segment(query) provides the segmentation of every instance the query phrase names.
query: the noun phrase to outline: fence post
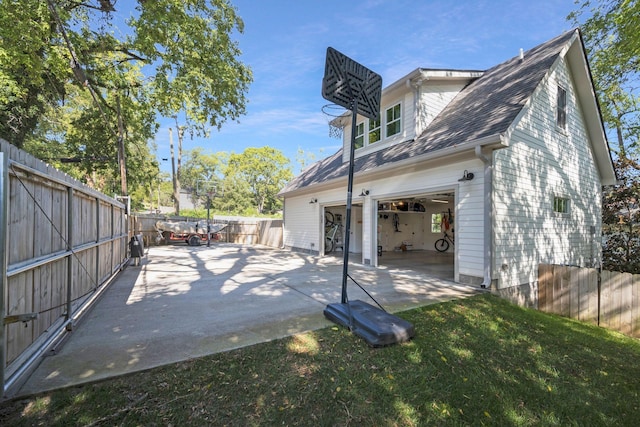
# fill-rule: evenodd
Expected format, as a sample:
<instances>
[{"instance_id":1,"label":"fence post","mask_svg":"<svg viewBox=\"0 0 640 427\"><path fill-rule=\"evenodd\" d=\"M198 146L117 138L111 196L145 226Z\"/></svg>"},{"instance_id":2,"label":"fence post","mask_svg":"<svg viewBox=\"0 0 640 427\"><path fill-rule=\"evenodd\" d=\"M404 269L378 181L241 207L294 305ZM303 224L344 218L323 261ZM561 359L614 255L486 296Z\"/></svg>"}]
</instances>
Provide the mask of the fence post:
<instances>
[{"instance_id":1,"label":"fence post","mask_svg":"<svg viewBox=\"0 0 640 427\"><path fill-rule=\"evenodd\" d=\"M100 247L98 244L95 249L96 253L95 254L95 289L99 288L101 278L100 275ZM95 199L96 205L96 243L99 243L100 239L101 231L101 218L100 211L101 205L100 199L96 197Z\"/></svg>"},{"instance_id":2,"label":"fence post","mask_svg":"<svg viewBox=\"0 0 640 427\"><path fill-rule=\"evenodd\" d=\"M8 172L8 161L5 153L0 152L0 322L0 379L2 386L2 391L1 395L4 396L5 386L6 344L5 323L4 325L5 313L5 302L4 297L5 293L5 289L8 285L7 272L8 266L6 232L8 224Z\"/></svg>"},{"instance_id":3,"label":"fence post","mask_svg":"<svg viewBox=\"0 0 640 427\"><path fill-rule=\"evenodd\" d=\"M69 252L67 256L67 286L66 319L67 323L66 328L69 332L73 328L71 324L72 314L72 294L73 272L73 230L74 226L73 203L73 189L70 185L67 189L68 199L67 230L67 251Z\"/></svg>"},{"instance_id":4,"label":"fence post","mask_svg":"<svg viewBox=\"0 0 640 427\"><path fill-rule=\"evenodd\" d=\"M600 326L601 320L601 296L602 276L603 271L601 265L597 270L597 325Z\"/></svg>"}]
</instances>

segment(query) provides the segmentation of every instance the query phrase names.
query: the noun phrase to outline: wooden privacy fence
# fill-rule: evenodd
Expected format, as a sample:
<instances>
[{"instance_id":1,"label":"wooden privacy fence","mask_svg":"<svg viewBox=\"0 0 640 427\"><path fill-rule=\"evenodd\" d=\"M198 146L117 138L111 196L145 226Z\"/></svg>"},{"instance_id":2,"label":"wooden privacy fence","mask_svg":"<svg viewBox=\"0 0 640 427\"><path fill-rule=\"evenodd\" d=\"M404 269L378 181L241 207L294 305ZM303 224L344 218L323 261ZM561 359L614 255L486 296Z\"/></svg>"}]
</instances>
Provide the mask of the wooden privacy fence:
<instances>
[{"instance_id":1,"label":"wooden privacy fence","mask_svg":"<svg viewBox=\"0 0 640 427\"><path fill-rule=\"evenodd\" d=\"M540 264L539 269L538 304L541 311L549 312L591 323L635 337L640 339L640 275L587 268Z\"/></svg>"},{"instance_id":2,"label":"wooden privacy fence","mask_svg":"<svg viewBox=\"0 0 640 427\"><path fill-rule=\"evenodd\" d=\"M2 290L0 294L0 318L4 319L0 333L0 375L5 393L35 366L41 355L67 331L72 329L74 321L87 306L106 287L106 283L121 269L127 259L128 229L124 204L95 191L5 142L0 140L0 278Z\"/></svg>"},{"instance_id":3,"label":"wooden privacy fence","mask_svg":"<svg viewBox=\"0 0 640 427\"><path fill-rule=\"evenodd\" d=\"M211 220L211 224L224 224L228 225L219 234L223 242L247 244L256 244L274 247L282 247L283 241L282 219L274 219L236 218L235 219L215 218ZM155 239L158 234L155 227L156 221L193 221L193 218L181 217L169 217L165 215L145 214L131 215L131 228L135 234L142 234L146 245L156 245Z\"/></svg>"}]
</instances>

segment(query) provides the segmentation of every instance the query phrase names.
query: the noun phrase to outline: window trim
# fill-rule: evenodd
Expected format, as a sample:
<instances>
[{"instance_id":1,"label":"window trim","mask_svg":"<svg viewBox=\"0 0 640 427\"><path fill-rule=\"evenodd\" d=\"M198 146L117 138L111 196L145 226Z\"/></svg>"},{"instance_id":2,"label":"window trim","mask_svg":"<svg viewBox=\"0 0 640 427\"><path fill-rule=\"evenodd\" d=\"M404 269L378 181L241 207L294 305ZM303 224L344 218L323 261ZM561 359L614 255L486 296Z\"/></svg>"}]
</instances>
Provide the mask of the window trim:
<instances>
[{"instance_id":1,"label":"window trim","mask_svg":"<svg viewBox=\"0 0 640 427\"><path fill-rule=\"evenodd\" d=\"M402 131L402 102L398 102L385 109L385 138L390 138L401 133ZM388 120L389 116L389 111L395 109L397 106L399 111L397 116L391 121ZM389 126L398 122L398 129L396 133L389 135Z\"/></svg>"},{"instance_id":2,"label":"window trim","mask_svg":"<svg viewBox=\"0 0 640 427\"><path fill-rule=\"evenodd\" d=\"M431 216L431 223L430 232L433 234L441 234L442 232L442 224L443 214L439 212L437 213L432 213ZM434 218L435 220L437 216L437 222L434 222Z\"/></svg>"},{"instance_id":3,"label":"window trim","mask_svg":"<svg viewBox=\"0 0 640 427\"><path fill-rule=\"evenodd\" d=\"M556 102L556 113L555 122L556 128L564 132L567 130L568 116L567 90L561 85L557 85Z\"/></svg>"},{"instance_id":4,"label":"window trim","mask_svg":"<svg viewBox=\"0 0 640 427\"><path fill-rule=\"evenodd\" d=\"M356 131L354 141L355 149L359 149L364 147L365 145L365 122L361 122L357 124L356 125ZM359 147L358 143L358 139L361 139L361 144Z\"/></svg>"},{"instance_id":5,"label":"window trim","mask_svg":"<svg viewBox=\"0 0 640 427\"><path fill-rule=\"evenodd\" d=\"M376 143L382 141L382 118L380 113L378 113L378 117L376 120L372 119L368 119L367 126L368 130L367 135L367 145L375 144ZM377 130L378 132L378 139L372 142L371 139L371 134ZM372 128L372 124L377 121L377 127Z\"/></svg>"},{"instance_id":6,"label":"window trim","mask_svg":"<svg viewBox=\"0 0 640 427\"><path fill-rule=\"evenodd\" d=\"M570 203L571 199L566 196L555 194L552 199L552 210L555 215L560 216L568 216L570 213Z\"/></svg>"},{"instance_id":7,"label":"window trim","mask_svg":"<svg viewBox=\"0 0 640 427\"><path fill-rule=\"evenodd\" d=\"M367 148L375 144L383 145L393 140L402 134L403 128L403 101L400 100L393 103L390 107L381 109L377 120L371 119L364 119L356 124L355 144L355 149L362 153L364 148L365 153ZM390 122L392 124L397 123L398 132L390 136L386 135L388 123L386 121L388 111L396 108L399 110L397 118ZM379 139L371 142L371 134L377 131ZM360 146L357 142L358 138L362 138L362 143ZM376 127L371 126L377 123Z\"/></svg>"}]
</instances>

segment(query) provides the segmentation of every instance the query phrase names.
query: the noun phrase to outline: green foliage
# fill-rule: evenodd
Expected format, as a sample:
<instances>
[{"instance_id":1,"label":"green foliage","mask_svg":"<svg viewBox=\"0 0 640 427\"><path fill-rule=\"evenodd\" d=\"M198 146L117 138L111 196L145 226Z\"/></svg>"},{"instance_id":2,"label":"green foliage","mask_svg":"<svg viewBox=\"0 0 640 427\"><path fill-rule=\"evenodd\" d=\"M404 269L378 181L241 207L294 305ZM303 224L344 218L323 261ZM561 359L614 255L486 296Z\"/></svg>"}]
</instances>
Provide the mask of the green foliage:
<instances>
[{"instance_id":1,"label":"green foliage","mask_svg":"<svg viewBox=\"0 0 640 427\"><path fill-rule=\"evenodd\" d=\"M141 2L138 7L139 15L129 21L135 35L128 42L143 56L153 69L151 86L156 106L162 115L170 117L184 111L191 128L200 134L206 134L206 124L219 128L227 119L236 119L245 112L245 94L252 79L251 70L237 59L241 52L231 37L234 31L242 33L244 25L233 6L226 0L211 0L206 2L201 0L158 0Z\"/></svg>"},{"instance_id":2,"label":"green foliage","mask_svg":"<svg viewBox=\"0 0 640 427\"><path fill-rule=\"evenodd\" d=\"M202 188L205 184L214 183L217 192L211 202L211 207L215 212L231 215L256 216L275 214L281 210L281 202L276 195L293 176L289 159L279 150L269 147L249 148L240 154L221 152L213 154L204 152L201 147L185 152L181 172L181 183L183 188L190 192L195 206L206 208L206 193Z\"/></svg>"},{"instance_id":3,"label":"green foliage","mask_svg":"<svg viewBox=\"0 0 640 427\"><path fill-rule=\"evenodd\" d=\"M640 104L639 100L640 60L640 3L636 0L603 0L596 2L589 0L577 1L579 9L567 17L575 24L581 27L589 57L592 72L602 108L603 117L608 128L614 132L616 143L614 150L619 157L626 157L630 149L637 157L638 144L640 137Z\"/></svg>"},{"instance_id":4,"label":"green foliage","mask_svg":"<svg viewBox=\"0 0 640 427\"><path fill-rule=\"evenodd\" d=\"M289 180L294 177L288 160L281 151L270 147L263 147L259 148L248 148L241 154L230 154L226 176L246 182L251 193L258 213L269 212L274 212L281 209L281 201L276 197L278 193Z\"/></svg>"},{"instance_id":5,"label":"green foliage","mask_svg":"<svg viewBox=\"0 0 640 427\"><path fill-rule=\"evenodd\" d=\"M640 58L640 3L636 0L604 0L597 2L582 0L576 2L580 8L567 17L581 27L604 122L609 134L610 147L616 158L616 172L622 184L605 189L603 200L603 267L610 270L640 273L640 244L638 232L638 199L639 195L638 174L638 157L640 145Z\"/></svg>"},{"instance_id":6,"label":"green foliage","mask_svg":"<svg viewBox=\"0 0 640 427\"><path fill-rule=\"evenodd\" d=\"M622 271L636 274L640 274L640 204L640 164L626 159L616 161L616 169L621 184L605 189L603 196L603 268L615 271Z\"/></svg>"},{"instance_id":7,"label":"green foliage","mask_svg":"<svg viewBox=\"0 0 640 427\"><path fill-rule=\"evenodd\" d=\"M250 69L237 59L241 53L232 36L243 31L243 23L228 0L175 0L139 1L126 29L111 15L120 4L114 1L82 2L66 0L0 0L0 137L5 139L107 193L120 192L120 173L117 149L120 134L125 142L128 192L135 195L146 194L160 171L147 144L158 129L157 112L168 117L183 116L191 133L205 134L208 126L220 127L226 120L236 119L245 112L245 95L252 78ZM77 60L75 70L69 65Z\"/></svg>"},{"instance_id":8,"label":"green foliage","mask_svg":"<svg viewBox=\"0 0 640 427\"><path fill-rule=\"evenodd\" d=\"M597 327L515 306L494 296L487 294L466 299L427 306L398 314L414 324L417 334L411 342L374 350L345 328L331 327L79 387L63 389L4 403L0 413L5 425L259 425L466 426L486 425L503 426L632 426L638 424L640 383L636 380L640 374L640 345L638 341Z\"/></svg>"}]
</instances>

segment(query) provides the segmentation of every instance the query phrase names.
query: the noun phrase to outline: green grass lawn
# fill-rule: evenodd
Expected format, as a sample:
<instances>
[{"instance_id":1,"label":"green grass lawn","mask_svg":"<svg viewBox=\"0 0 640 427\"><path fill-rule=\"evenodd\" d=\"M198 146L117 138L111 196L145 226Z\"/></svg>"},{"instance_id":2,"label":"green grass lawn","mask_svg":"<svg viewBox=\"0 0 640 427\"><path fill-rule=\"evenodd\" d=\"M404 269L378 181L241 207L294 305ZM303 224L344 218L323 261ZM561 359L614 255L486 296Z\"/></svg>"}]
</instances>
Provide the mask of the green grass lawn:
<instances>
[{"instance_id":1,"label":"green grass lawn","mask_svg":"<svg viewBox=\"0 0 640 427\"><path fill-rule=\"evenodd\" d=\"M269 425L403 425L525 425L640 426L640 341L593 326L515 306L494 296L486 295L429 306L399 314L416 326L416 337L409 343L376 349L369 348L364 341L342 328L334 327L84 386L56 391L0 404L0 425Z\"/></svg>"}]
</instances>

